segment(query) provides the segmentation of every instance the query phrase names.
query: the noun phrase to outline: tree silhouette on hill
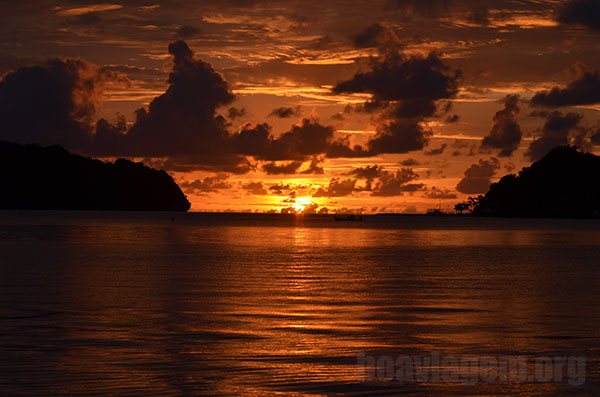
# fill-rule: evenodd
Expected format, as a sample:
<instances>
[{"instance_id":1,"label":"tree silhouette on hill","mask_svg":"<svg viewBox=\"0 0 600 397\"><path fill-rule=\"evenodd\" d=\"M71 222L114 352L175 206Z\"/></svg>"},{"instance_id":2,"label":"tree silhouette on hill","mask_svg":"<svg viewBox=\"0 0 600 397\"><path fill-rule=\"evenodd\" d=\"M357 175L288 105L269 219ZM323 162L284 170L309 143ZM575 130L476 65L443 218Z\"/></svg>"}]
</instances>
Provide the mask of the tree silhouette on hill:
<instances>
[{"instance_id":1,"label":"tree silhouette on hill","mask_svg":"<svg viewBox=\"0 0 600 397\"><path fill-rule=\"evenodd\" d=\"M0 142L0 209L83 210L175 211L187 211L190 207L190 203L174 180L164 171L157 170L123 159L117 159L113 164L72 154L59 146L42 147L38 145L23 145L5 142Z\"/></svg>"},{"instance_id":2,"label":"tree silhouette on hill","mask_svg":"<svg viewBox=\"0 0 600 397\"><path fill-rule=\"evenodd\" d=\"M522 169L517 175L512 174L504 176L500 181L491 185L488 192L474 201L472 211L474 215L502 217L543 217L566 218L588 218L598 216L600 209L600 157L593 154L581 152L576 147L568 146L563 146L555 148L541 159L530 166Z\"/></svg>"}]
</instances>

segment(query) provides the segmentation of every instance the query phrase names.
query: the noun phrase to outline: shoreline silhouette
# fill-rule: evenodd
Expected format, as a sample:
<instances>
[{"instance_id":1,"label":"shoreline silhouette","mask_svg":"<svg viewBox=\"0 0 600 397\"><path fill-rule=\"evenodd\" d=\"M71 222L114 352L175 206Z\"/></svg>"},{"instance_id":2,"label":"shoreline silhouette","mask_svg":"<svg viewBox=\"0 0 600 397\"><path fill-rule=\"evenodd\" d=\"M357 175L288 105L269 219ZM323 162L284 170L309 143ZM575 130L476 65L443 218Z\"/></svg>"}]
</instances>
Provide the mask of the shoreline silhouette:
<instances>
[{"instance_id":1,"label":"shoreline silhouette","mask_svg":"<svg viewBox=\"0 0 600 397\"><path fill-rule=\"evenodd\" d=\"M497 183L493 183L485 195L470 198L467 202L457 204L455 208L459 211L467 211L476 216L530 218L600 218L600 161L600 157L590 153L585 153L572 146L560 146L553 149L541 159L524 168L517 174L510 174L501 178Z\"/></svg>"},{"instance_id":2,"label":"shoreline silhouette","mask_svg":"<svg viewBox=\"0 0 600 397\"><path fill-rule=\"evenodd\" d=\"M0 209L25 210L88 210L113 211L188 211L191 205L178 185L165 171L153 169L142 164L120 158L111 163L72 154L60 146L43 147L36 144L23 145L9 142L0 142L0 178L3 193L0 197Z\"/></svg>"}]
</instances>

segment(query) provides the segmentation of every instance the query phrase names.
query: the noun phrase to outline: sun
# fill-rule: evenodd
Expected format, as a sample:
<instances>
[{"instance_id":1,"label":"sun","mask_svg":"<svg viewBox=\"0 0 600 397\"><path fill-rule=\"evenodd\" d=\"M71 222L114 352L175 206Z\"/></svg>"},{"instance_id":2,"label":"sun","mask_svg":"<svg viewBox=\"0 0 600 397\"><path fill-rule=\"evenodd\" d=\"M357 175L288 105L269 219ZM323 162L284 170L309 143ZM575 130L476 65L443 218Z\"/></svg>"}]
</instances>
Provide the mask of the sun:
<instances>
[{"instance_id":1,"label":"sun","mask_svg":"<svg viewBox=\"0 0 600 397\"><path fill-rule=\"evenodd\" d=\"M312 203L312 201L310 197L296 197L295 202L292 206L297 213L303 213L306 207Z\"/></svg>"}]
</instances>

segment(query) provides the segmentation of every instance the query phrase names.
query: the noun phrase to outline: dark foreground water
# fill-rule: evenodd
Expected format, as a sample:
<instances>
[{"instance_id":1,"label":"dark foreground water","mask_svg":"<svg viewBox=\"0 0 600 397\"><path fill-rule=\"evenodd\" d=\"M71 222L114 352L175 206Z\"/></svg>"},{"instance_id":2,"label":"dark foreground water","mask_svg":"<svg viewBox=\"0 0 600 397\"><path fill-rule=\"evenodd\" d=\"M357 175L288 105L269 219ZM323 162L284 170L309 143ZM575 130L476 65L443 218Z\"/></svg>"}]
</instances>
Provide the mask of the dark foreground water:
<instances>
[{"instance_id":1,"label":"dark foreground water","mask_svg":"<svg viewBox=\"0 0 600 397\"><path fill-rule=\"evenodd\" d=\"M26 213L0 212L0 395L264 395L345 394L598 395L600 387L600 221L548 220L507 220L412 217L371 217L362 222L336 222L329 217L300 217L184 214L171 221L170 214ZM522 360L520 377L502 363L514 359Z\"/></svg>"}]
</instances>

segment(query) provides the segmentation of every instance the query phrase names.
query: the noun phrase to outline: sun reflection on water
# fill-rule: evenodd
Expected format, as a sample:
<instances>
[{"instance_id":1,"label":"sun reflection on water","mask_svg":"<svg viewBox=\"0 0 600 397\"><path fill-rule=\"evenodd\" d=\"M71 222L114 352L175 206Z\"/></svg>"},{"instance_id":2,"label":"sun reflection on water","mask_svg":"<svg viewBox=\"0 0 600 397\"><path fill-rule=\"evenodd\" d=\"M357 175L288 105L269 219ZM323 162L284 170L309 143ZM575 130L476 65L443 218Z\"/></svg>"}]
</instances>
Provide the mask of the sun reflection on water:
<instances>
[{"instance_id":1,"label":"sun reflection on water","mask_svg":"<svg viewBox=\"0 0 600 397\"><path fill-rule=\"evenodd\" d=\"M6 346L47 346L30 352L26 361L9 353L4 360L17 363L7 371L21 370L34 361L40 369L38 381L54 384L57 392L82 393L90 382L107 395L146 390L188 394L342 393L366 391L356 364L359 352L386 354L422 354L434 351L455 355L522 354L586 349L600 341L600 320L588 313L600 307L597 265L582 258L596 258L598 233L560 237L561 232L533 231L371 229L365 226L309 227L309 220L298 219L294 226L278 227L250 226L96 225L92 228L68 226L69 232L57 234L59 243L38 244L37 258L49 258L35 269L43 281L32 296L31 255L27 249L28 240L18 240L1 248L15 259L15 271L3 275L4 307L35 308L51 315L30 318L19 312L10 315L23 332L15 333L1 324ZM426 383L419 385L387 385L383 392L444 392L456 391L456 386ZM561 385L514 386L511 390L528 395L559 390ZM577 254L569 254L554 244L558 238L579 244ZM489 395L507 391L505 385L489 385L484 389Z\"/></svg>"}]
</instances>

